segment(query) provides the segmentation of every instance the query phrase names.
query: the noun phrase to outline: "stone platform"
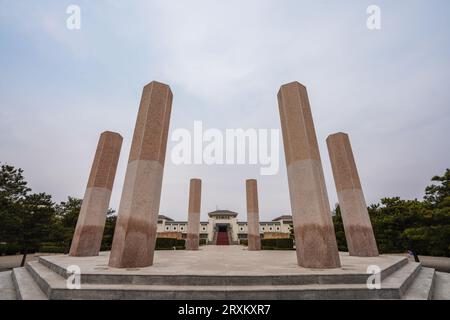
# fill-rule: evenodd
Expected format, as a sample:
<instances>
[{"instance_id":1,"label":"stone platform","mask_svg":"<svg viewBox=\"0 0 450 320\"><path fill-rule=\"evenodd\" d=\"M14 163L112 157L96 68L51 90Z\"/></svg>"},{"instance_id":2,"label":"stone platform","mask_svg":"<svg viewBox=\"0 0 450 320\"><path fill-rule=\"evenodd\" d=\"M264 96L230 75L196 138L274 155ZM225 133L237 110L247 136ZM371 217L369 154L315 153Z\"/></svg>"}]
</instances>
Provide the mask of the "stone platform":
<instances>
[{"instance_id":1,"label":"stone platform","mask_svg":"<svg viewBox=\"0 0 450 320\"><path fill-rule=\"evenodd\" d=\"M12 276L19 298L26 299L194 299L212 300L281 299L431 299L435 278L435 269L423 268L420 263L409 262L405 257L388 255L374 258L365 258L351 257L345 253L340 254L342 268L325 270L301 268L297 264L295 251L249 251L243 246L206 246L197 251L155 251L155 263L152 267L135 269L118 269L108 267L109 253L102 253L96 257L81 258L65 256L56 256L42 257L37 261L27 263L26 268L14 268ZM78 265L81 270L81 289L69 290L66 286L67 275L66 268L71 265ZM368 276L367 267L371 265L378 265L381 270L381 289L369 290L366 284Z\"/></svg>"}]
</instances>

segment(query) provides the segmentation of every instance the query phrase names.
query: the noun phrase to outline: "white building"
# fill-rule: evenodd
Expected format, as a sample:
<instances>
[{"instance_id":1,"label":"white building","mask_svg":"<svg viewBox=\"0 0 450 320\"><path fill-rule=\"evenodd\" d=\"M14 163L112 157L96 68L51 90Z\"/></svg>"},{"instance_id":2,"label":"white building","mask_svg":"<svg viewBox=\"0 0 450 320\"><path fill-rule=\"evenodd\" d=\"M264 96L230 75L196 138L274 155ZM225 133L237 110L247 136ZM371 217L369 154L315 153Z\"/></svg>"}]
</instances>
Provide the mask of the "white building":
<instances>
[{"instance_id":1,"label":"white building","mask_svg":"<svg viewBox=\"0 0 450 320\"><path fill-rule=\"evenodd\" d=\"M208 213L208 222L200 222L200 239L205 239L207 244L238 244L240 240L247 240L247 222L240 222L237 217L238 213L227 210L219 210ZM292 226L292 216L288 215L283 215L269 222L260 222L260 233L262 238L281 237L290 237ZM169 233L177 233L181 234L183 238L186 238L187 228L187 221L176 221L164 215L159 215L157 230L158 234ZM224 238L229 240L224 242Z\"/></svg>"}]
</instances>

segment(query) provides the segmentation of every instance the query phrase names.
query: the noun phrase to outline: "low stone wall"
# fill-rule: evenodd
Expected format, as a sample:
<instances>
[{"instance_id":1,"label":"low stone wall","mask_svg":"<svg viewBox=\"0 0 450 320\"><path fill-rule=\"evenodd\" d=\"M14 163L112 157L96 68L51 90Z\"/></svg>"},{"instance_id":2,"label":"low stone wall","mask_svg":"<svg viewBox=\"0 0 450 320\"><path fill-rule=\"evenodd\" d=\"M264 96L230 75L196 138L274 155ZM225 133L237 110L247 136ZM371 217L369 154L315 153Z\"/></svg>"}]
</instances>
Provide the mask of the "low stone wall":
<instances>
[{"instance_id":1,"label":"low stone wall","mask_svg":"<svg viewBox=\"0 0 450 320\"><path fill-rule=\"evenodd\" d=\"M263 239L286 239L290 238L290 234L288 233L270 232L265 232L263 236Z\"/></svg>"},{"instance_id":2,"label":"low stone wall","mask_svg":"<svg viewBox=\"0 0 450 320\"><path fill-rule=\"evenodd\" d=\"M161 232L157 234L157 238L168 238L181 240L182 238L182 233L180 232Z\"/></svg>"}]
</instances>

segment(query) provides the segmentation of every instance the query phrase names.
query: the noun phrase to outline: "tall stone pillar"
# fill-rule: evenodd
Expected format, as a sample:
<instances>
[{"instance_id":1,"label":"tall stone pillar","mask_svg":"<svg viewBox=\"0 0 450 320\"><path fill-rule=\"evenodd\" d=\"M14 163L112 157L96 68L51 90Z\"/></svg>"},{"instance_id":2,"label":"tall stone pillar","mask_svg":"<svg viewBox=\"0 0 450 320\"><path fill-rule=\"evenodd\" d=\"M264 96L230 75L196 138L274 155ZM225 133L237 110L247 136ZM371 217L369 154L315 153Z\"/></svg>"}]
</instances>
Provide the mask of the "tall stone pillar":
<instances>
[{"instance_id":1,"label":"tall stone pillar","mask_svg":"<svg viewBox=\"0 0 450 320\"><path fill-rule=\"evenodd\" d=\"M72 242L69 255L79 257L94 256L99 255L110 198L123 139L120 134L112 132L103 132L100 136L83 201Z\"/></svg>"},{"instance_id":2,"label":"tall stone pillar","mask_svg":"<svg viewBox=\"0 0 450 320\"><path fill-rule=\"evenodd\" d=\"M308 97L306 88L298 82L294 82L282 86L278 94L278 99L287 168L291 204L295 235L298 265L309 268L340 268L340 261L324 178L320 155Z\"/></svg>"},{"instance_id":3,"label":"tall stone pillar","mask_svg":"<svg viewBox=\"0 0 450 320\"><path fill-rule=\"evenodd\" d=\"M340 206L346 238L350 255L354 256L369 257L378 256L378 251L377 246L360 181L350 142L348 135L344 133L338 133L329 136L327 139L327 144Z\"/></svg>"},{"instance_id":4,"label":"tall stone pillar","mask_svg":"<svg viewBox=\"0 0 450 320\"><path fill-rule=\"evenodd\" d=\"M158 82L152 82L144 87L134 132L118 215L109 263L110 267L125 268L134 268L152 266L157 233L157 226L168 133L172 103L172 93L169 86Z\"/></svg>"},{"instance_id":5,"label":"tall stone pillar","mask_svg":"<svg viewBox=\"0 0 450 320\"><path fill-rule=\"evenodd\" d=\"M259 217L258 195L257 186L257 181L253 179L246 181L246 188L247 210L248 248L248 250L253 251L257 251L261 250L260 228Z\"/></svg>"},{"instance_id":6,"label":"tall stone pillar","mask_svg":"<svg viewBox=\"0 0 450 320\"><path fill-rule=\"evenodd\" d=\"M186 243L186 250L199 250L199 235L200 221L201 199L201 179L191 179L190 185L188 216L187 238Z\"/></svg>"}]
</instances>

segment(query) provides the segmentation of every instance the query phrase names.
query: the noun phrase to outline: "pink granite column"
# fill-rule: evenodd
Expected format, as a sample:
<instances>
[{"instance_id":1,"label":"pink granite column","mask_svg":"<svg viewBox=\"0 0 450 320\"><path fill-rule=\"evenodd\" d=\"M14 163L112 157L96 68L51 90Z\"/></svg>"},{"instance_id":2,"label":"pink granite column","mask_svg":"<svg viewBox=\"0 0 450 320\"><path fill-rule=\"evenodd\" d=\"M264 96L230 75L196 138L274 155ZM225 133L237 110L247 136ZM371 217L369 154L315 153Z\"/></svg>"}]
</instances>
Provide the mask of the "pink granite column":
<instances>
[{"instance_id":1,"label":"pink granite column","mask_svg":"<svg viewBox=\"0 0 450 320\"><path fill-rule=\"evenodd\" d=\"M279 107L287 168L290 196L295 236L298 264L303 267L310 268L340 268L340 261L331 214L318 145L306 87L297 82L293 82L282 86L278 94Z\"/></svg>"},{"instance_id":2,"label":"pink granite column","mask_svg":"<svg viewBox=\"0 0 450 320\"><path fill-rule=\"evenodd\" d=\"M200 221L201 199L201 179L191 179L190 185L188 216L187 238L186 243L186 250L199 250L199 235Z\"/></svg>"},{"instance_id":3,"label":"pink granite column","mask_svg":"<svg viewBox=\"0 0 450 320\"><path fill-rule=\"evenodd\" d=\"M248 250L253 251L257 251L261 250L260 228L258 198L257 181L253 179L246 181L246 188L247 210L247 218Z\"/></svg>"},{"instance_id":4,"label":"pink granite column","mask_svg":"<svg viewBox=\"0 0 450 320\"><path fill-rule=\"evenodd\" d=\"M110 132L103 132L100 136L83 201L70 249L70 256L75 256L82 257L98 255L100 250L106 218L108 208L112 189L123 139L118 133Z\"/></svg>"},{"instance_id":5,"label":"pink granite column","mask_svg":"<svg viewBox=\"0 0 450 320\"><path fill-rule=\"evenodd\" d=\"M378 250L360 181L350 142L348 135L344 133L339 133L328 136L327 140L327 144L331 162L334 178L344 226L347 243L350 255L354 256L369 257L378 256Z\"/></svg>"},{"instance_id":6,"label":"pink granite column","mask_svg":"<svg viewBox=\"0 0 450 320\"><path fill-rule=\"evenodd\" d=\"M127 170L124 183L109 263L110 267L125 268L134 268L152 266L157 232L157 224L168 133L172 103L172 93L169 86L158 82L152 82L144 87L133 137Z\"/></svg>"}]
</instances>

